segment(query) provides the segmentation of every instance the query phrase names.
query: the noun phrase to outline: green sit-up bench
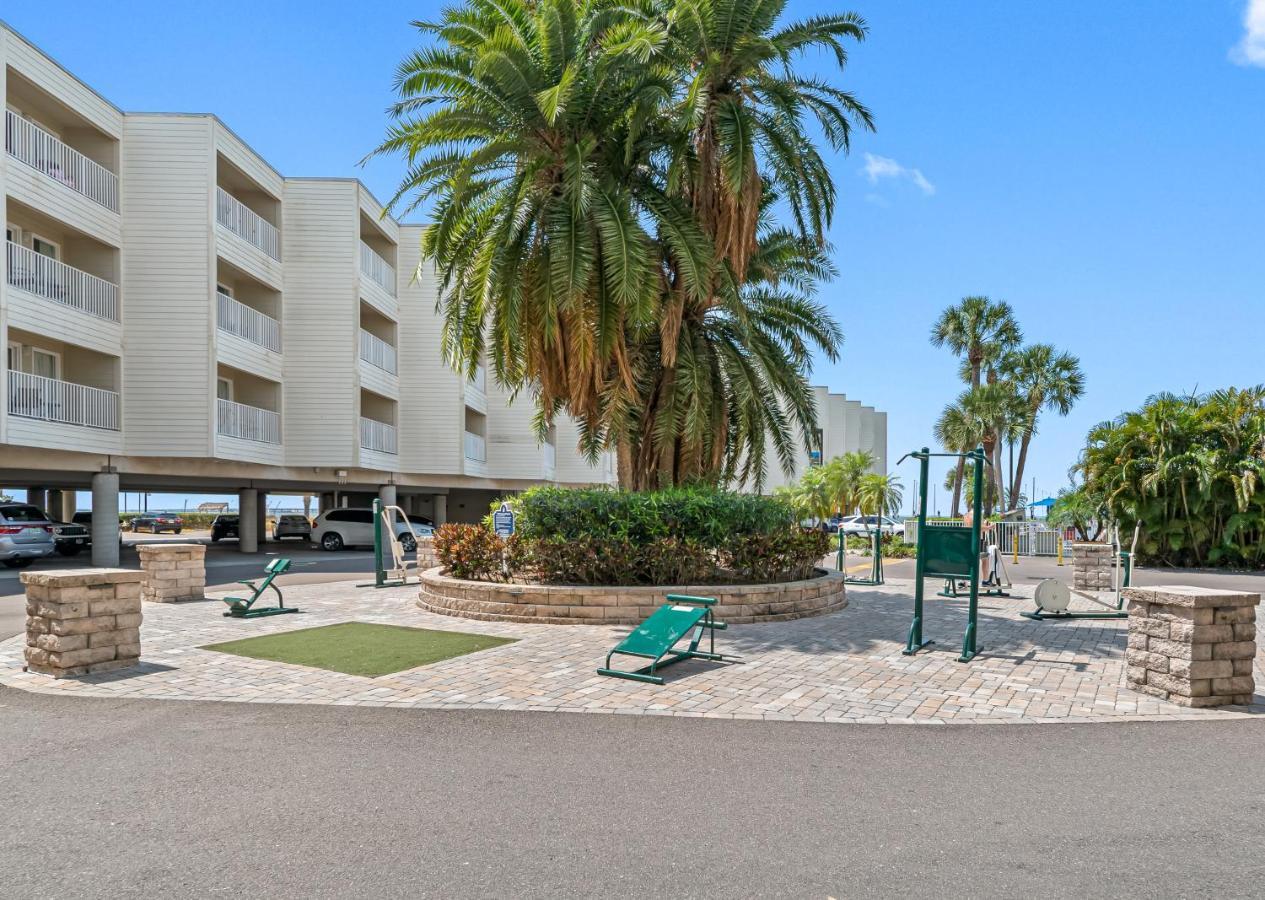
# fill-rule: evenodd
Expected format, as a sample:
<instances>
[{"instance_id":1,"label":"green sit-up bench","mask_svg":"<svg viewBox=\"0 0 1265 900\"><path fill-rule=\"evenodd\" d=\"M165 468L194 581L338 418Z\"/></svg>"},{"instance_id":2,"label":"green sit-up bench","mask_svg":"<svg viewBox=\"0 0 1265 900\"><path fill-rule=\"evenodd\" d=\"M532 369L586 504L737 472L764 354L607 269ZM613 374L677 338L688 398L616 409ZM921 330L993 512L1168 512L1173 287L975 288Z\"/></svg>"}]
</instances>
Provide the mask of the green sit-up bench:
<instances>
[{"instance_id":1,"label":"green sit-up bench","mask_svg":"<svg viewBox=\"0 0 1265 900\"><path fill-rule=\"evenodd\" d=\"M265 578L257 584L251 581L241 581L237 583L248 586L252 590L252 594L248 599L232 597L222 599L230 608L223 615L227 617L248 618L299 612L297 607L284 607L282 593L274 583L275 579L286 572L291 567L291 559L278 557L268 564L265 569ZM268 588L277 594L277 606L254 608L254 604Z\"/></svg>"},{"instance_id":2,"label":"green sit-up bench","mask_svg":"<svg viewBox=\"0 0 1265 900\"><path fill-rule=\"evenodd\" d=\"M684 659L695 658L720 661L724 657L715 653L714 632L727 627L725 623L716 621L711 608L717 603L716 599L669 594L666 598L667 602L652 614L627 637L608 653L605 666L597 670L599 674L663 685L664 679L656 673L658 669ZM634 671L623 671L610 668L611 657L617 654L652 660L649 665ZM690 631L693 632L687 650L673 650L674 646ZM710 653L698 650L705 629L710 635Z\"/></svg>"}]
</instances>

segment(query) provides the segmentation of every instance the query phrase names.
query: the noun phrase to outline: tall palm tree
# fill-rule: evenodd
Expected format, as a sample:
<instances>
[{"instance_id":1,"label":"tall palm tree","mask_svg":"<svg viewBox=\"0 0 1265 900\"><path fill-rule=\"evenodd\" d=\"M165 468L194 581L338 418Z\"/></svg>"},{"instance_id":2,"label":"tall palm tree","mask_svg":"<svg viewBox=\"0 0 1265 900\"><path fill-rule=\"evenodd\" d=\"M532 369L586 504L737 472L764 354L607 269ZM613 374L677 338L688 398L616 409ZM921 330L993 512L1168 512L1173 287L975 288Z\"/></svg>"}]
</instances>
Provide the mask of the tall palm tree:
<instances>
[{"instance_id":1,"label":"tall palm tree","mask_svg":"<svg viewBox=\"0 0 1265 900\"><path fill-rule=\"evenodd\" d=\"M1007 355L1001 363L1002 374L1014 384L1015 389L1024 402L1018 432L1020 443L1019 455L1010 485L1010 497L1019 497L1031 441L1036 432L1039 414L1045 409L1065 417L1084 392L1084 378L1078 358L1068 353L1060 352L1048 344L1032 344Z\"/></svg>"},{"instance_id":2,"label":"tall palm tree","mask_svg":"<svg viewBox=\"0 0 1265 900\"><path fill-rule=\"evenodd\" d=\"M962 359L964 380L969 380L972 389L980 387L983 368L989 363L990 382L995 381L994 375L999 362L1008 351L1019 345L1022 339L1022 332L1010 305L1004 301L993 301L985 296L969 296L944 310L933 325L930 339L933 346L947 348ZM964 474L965 460L959 459L957 466L956 487L954 493L953 516L957 515L960 487ZM971 444L965 447L953 448L962 452L975 446Z\"/></svg>"},{"instance_id":3,"label":"tall palm tree","mask_svg":"<svg viewBox=\"0 0 1265 900\"><path fill-rule=\"evenodd\" d=\"M896 475L870 472L861 477L858 493L858 510L863 514L886 515L893 516L899 513L903 499L903 490L899 479Z\"/></svg>"},{"instance_id":4,"label":"tall palm tree","mask_svg":"<svg viewBox=\"0 0 1265 900\"><path fill-rule=\"evenodd\" d=\"M937 442L949 451L962 453L979 445L983 438L982 423L967 412L960 399L945 407L935 425L934 431ZM964 462L960 458L952 474L952 498L950 512L951 518L957 518L961 512L962 485L964 470Z\"/></svg>"},{"instance_id":5,"label":"tall palm tree","mask_svg":"<svg viewBox=\"0 0 1265 900\"><path fill-rule=\"evenodd\" d=\"M816 349L831 357L840 341L837 325L811 297L813 284L827 274L824 236L833 211L834 188L805 119L815 119L828 143L846 151L852 127L872 128L871 115L855 98L825 80L797 75L793 63L801 52L824 48L843 69L846 41L863 39L865 24L856 16L826 16L778 27L784 0L754 4L730 0L469 0L418 27L436 43L407 57L397 73L396 122L377 152L405 154L410 170L389 205L406 211L430 203L422 256L440 271L445 353L453 366L471 373L485 353L500 384L536 397L541 431L564 410L578 421L585 452L616 448L622 484L637 488L743 474L761 483L767 435L786 468L792 463L795 431L806 441L817 425L806 387L807 358ZM782 228L769 216L775 199L791 218Z\"/></svg>"}]
</instances>

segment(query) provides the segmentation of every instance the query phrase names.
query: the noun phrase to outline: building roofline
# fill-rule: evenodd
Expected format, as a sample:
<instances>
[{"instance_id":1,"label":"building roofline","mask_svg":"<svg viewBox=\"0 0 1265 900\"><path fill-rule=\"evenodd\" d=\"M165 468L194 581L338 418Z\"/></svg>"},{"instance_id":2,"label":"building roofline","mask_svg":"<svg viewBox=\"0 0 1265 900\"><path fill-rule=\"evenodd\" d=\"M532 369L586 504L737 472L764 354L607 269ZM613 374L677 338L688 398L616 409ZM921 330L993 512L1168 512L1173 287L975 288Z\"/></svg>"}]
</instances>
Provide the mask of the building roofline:
<instances>
[{"instance_id":1,"label":"building roofline","mask_svg":"<svg viewBox=\"0 0 1265 900\"><path fill-rule=\"evenodd\" d=\"M20 31L14 27L5 20L0 17L0 27L25 43L42 55L71 78L102 101L121 114L125 114L124 110L77 75L55 57L50 54Z\"/></svg>"}]
</instances>

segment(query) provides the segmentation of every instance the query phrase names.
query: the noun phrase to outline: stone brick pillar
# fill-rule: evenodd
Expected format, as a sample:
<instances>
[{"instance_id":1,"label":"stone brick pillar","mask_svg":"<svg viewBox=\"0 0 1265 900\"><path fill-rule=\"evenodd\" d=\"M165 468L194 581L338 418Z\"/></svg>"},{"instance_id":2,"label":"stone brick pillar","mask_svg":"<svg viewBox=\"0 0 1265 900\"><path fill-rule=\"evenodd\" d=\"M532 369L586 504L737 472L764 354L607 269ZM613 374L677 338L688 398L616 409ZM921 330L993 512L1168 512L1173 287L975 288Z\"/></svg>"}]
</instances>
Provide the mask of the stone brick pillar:
<instances>
[{"instance_id":1,"label":"stone brick pillar","mask_svg":"<svg viewBox=\"0 0 1265 900\"><path fill-rule=\"evenodd\" d=\"M56 677L69 677L124 668L136 664L140 656L140 626L142 618L140 594L142 572L134 570L98 568L92 569L23 572L21 576L26 592L26 640L25 657L27 670Z\"/></svg>"},{"instance_id":2,"label":"stone brick pillar","mask_svg":"<svg viewBox=\"0 0 1265 900\"><path fill-rule=\"evenodd\" d=\"M170 602L205 599L205 545L190 543L154 543L137 545L143 576L141 594L142 599L153 602Z\"/></svg>"},{"instance_id":3,"label":"stone brick pillar","mask_svg":"<svg viewBox=\"0 0 1265 900\"><path fill-rule=\"evenodd\" d=\"M1200 707L1251 703L1254 690L1253 664L1256 652L1256 608L1261 595L1182 586L1167 586L1151 588L1126 588L1123 593L1128 603L1127 681L1129 688L1187 706Z\"/></svg>"},{"instance_id":4,"label":"stone brick pillar","mask_svg":"<svg viewBox=\"0 0 1265 900\"><path fill-rule=\"evenodd\" d=\"M1072 544L1073 589L1084 591L1104 591L1112 589L1112 572L1114 565L1113 555L1114 549L1112 545L1101 543L1077 542Z\"/></svg>"},{"instance_id":5,"label":"stone brick pillar","mask_svg":"<svg viewBox=\"0 0 1265 900\"><path fill-rule=\"evenodd\" d=\"M439 565L433 542L433 538L429 537L421 537L418 539L417 554L417 567L420 572Z\"/></svg>"}]
</instances>

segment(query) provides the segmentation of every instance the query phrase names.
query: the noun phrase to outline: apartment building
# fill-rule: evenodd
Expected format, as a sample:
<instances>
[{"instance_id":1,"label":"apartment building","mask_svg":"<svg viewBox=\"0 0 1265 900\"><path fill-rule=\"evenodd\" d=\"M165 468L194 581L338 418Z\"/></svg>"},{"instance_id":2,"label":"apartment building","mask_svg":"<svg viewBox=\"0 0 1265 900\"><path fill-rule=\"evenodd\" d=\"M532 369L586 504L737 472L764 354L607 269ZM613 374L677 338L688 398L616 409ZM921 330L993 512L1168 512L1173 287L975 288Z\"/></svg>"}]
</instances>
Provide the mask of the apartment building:
<instances>
[{"instance_id":1,"label":"apartment building","mask_svg":"<svg viewBox=\"0 0 1265 900\"><path fill-rule=\"evenodd\" d=\"M813 386L813 391L818 417L818 430L810 450L799 449L793 471L787 474L777 464L770 464L767 472L765 489L769 490L792 483L808 468L848 452L863 451L871 453L875 459L871 470L880 474L888 472L887 441L887 413L847 398L846 394L830 392L825 386ZM768 459L775 459L771 445L768 451Z\"/></svg>"},{"instance_id":2,"label":"apartment building","mask_svg":"<svg viewBox=\"0 0 1265 900\"><path fill-rule=\"evenodd\" d=\"M214 114L124 113L6 25L0 22L0 90L5 116L5 146L0 158L0 200L7 233L0 289L0 342L5 348L5 403L0 406L0 484L28 486L34 500L69 519L77 490L92 490L94 563L116 564L118 491L237 493L242 514L242 550L255 551L267 493L320 493L323 506L380 498L437 521L477 519L496 495L541 483L614 483L614 464L609 455L594 464L577 453L575 424L562 421L542 443L533 430L531 402L511 400L480 368L471 379L453 371L441 358L436 278L419 263L419 228L394 222L365 187L353 179L285 177L259 156ZM863 416L857 403L855 440L878 446L881 414Z\"/></svg>"}]
</instances>

